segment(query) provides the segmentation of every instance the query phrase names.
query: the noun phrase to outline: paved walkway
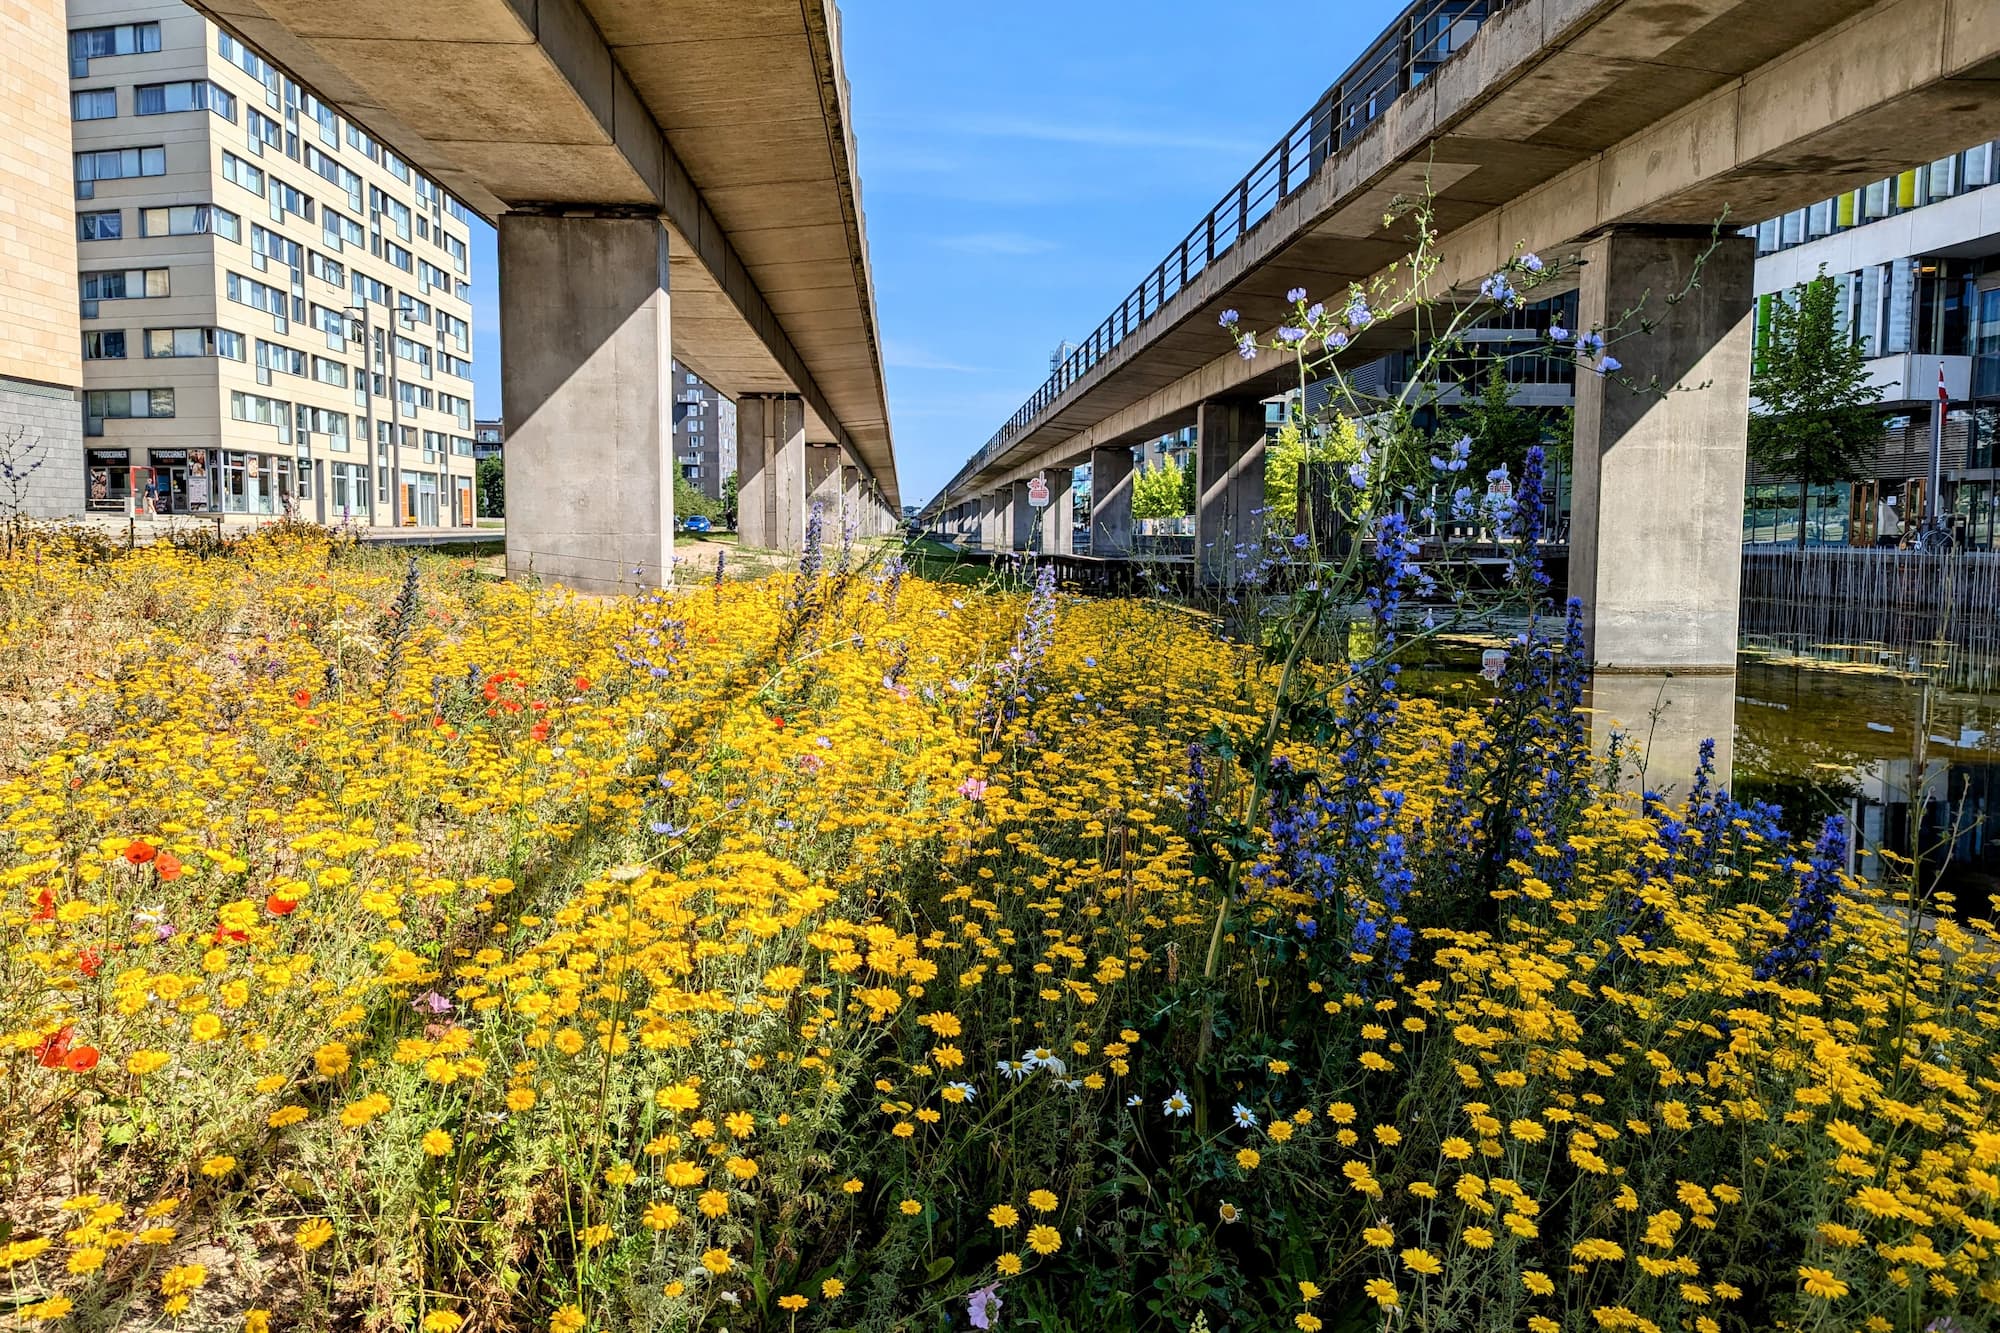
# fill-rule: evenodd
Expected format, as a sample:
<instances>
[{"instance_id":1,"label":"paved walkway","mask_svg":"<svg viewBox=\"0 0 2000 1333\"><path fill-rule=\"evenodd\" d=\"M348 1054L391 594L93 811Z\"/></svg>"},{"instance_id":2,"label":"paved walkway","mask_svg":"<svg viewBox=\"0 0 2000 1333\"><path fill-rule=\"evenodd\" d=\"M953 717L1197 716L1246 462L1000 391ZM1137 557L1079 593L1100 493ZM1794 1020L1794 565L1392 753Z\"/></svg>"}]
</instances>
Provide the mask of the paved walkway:
<instances>
[{"instance_id":1,"label":"paved walkway","mask_svg":"<svg viewBox=\"0 0 2000 1333\"><path fill-rule=\"evenodd\" d=\"M107 514L92 514L69 520L76 525L101 531L112 538L144 544L201 531L241 537L278 521L271 516L234 514L197 514L151 517L130 517ZM401 527L349 525L340 530L353 532L361 541L376 544L426 546L478 542L505 542L505 527Z\"/></svg>"}]
</instances>

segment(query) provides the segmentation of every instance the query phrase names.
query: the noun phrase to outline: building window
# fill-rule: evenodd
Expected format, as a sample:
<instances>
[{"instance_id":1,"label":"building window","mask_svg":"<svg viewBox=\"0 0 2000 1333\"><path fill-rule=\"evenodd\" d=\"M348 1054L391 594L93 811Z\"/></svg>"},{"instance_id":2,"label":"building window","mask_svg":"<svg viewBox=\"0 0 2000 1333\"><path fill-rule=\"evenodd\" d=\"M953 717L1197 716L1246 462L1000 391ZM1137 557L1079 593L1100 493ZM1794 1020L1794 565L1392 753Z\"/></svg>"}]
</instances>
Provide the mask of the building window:
<instances>
[{"instance_id":1,"label":"building window","mask_svg":"<svg viewBox=\"0 0 2000 1333\"><path fill-rule=\"evenodd\" d=\"M207 234L222 234L231 239L240 239L240 220L237 215L206 204L143 208L139 210L141 237Z\"/></svg>"},{"instance_id":2,"label":"building window","mask_svg":"<svg viewBox=\"0 0 2000 1333\"><path fill-rule=\"evenodd\" d=\"M95 181L165 175L165 160L164 147L156 146L82 152L74 154L78 197L90 197Z\"/></svg>"},{"instance_id":3,"label":"building window","mask_svg":"<svg viewBox=\"0 0 2000 1333\"><path fill-rule=\"evenodd\" d=\"M80 275L80 298L85 301L94 301L167 297L170 293L170 269L160 268L104 271Z\"/></svg>"},{"instance_id":4,"label":"building window","mask_svg":"<svg viewBox=\"0 0 2000 1333\"><path fill-rule=\"evenodd\" d=\"M248 110L246 123L251 140L282 152L284 144L284 132L280 122L252 108Z\"/></svg>"},{"instance_id":5,"label":"building window","mask_svg":"<svg viewBox=\"0 0 2000 1333\"><path fill-rule=\"evenodd\" d=\"M260 339L255 344L257 368L275 373L305 377L307 371L307 355L298 349Z\"/></svg>"},{"instance_id":6,"label":"building window","mask_svg":"<svg viewBox=\"0 0 2000 1333\"><path fill-rule=\"evenodd\" d=\"M383 256L387 261L406 272L412 271L414 260L410 250L391 241L384 241L383 248Z\"/></svg>"},{"instance_id":7,"label":"building window","mask_svg":"<svg viewBox=\"0 0 2000 1333\"><path fill-rule=\"evenodd\" d=\"M321 140L329 146L337 148L340 141L338 116L332 108L310 93L301 98L301 112L307 118L313 120L318 127Z\"/></svg>"},{"instance_id":8,"label":"building window","mask_svg":"<svg viewBox=\"0 0 2000 1333\"><path fill-rule=\"evenodd\" d=\"M296 408L298 430L303 434L315 433L327 436L334 448L344 451L348 448L349 432L349 416L344 413L299 404Z\"/></svg>"},{"instance_id":9,"label":"building window","mask_svg":"<svg viewBox=\"0 0 2000 1333\"><path fill-rule=\"evenodd\" d=\"M236 99L233 94L206 80L185 80L168 83L137 85L134 89L134 114L141 116L156 115L208 109L233 124L236 119Z\"/></svg>"},{"instance_id":10,"label":"building window","mask_svg":"<svg viewBox=\"0 0 2000 1333\"><path fill-rule=\"evenodd\" d=\"M288 315L288 297L280 289L263 284L234 273L228 273L226 283L228 299L282 318Z\"/></svg>"},{"instance_id":11,"label":"building window","mask_svg":"<svg viewBox=\"0 0 2000 1333\"><path fill-rule=\"evenodd\" d=\"M335 462L330 465L330 498L332 510L343 517L370 512L367 465Z\"/></svg>"},{"instance_id":12,"label":"building window","mask_svg":"<svg viewBox=\"0 0 2000 1333\"><path fill-rule=\"evenodd\" d=\"M227 330L205 327L150 329L145 331L144 355L149 358L220 356L239 361L244 359L244 340L242 335Z\"/></svg>"},{"instance_id":13,"label":"building window","mask_svg":"<svg viewBox=\"0 0 2000 1333\"><path fill-rule=\"evenodd\" d=\"M91 59L103 57L158 52L162 48L159 22L143 22L72 30L69 35L69 48L72 77L88 77Z\"/></svg>"},{"instance_id":14,"label":"building window","mask_svg":"<svg viewBox=\"0 0 2000 1333\"><path fill-rule=\"evenodd\" d=\"M154 418L171 418L175 415L174 390L170 388L92 390L85 393L86 435L97 436L103 433L102 422L109 419Z\"/></svg>"},{"instance_id":15,"label":"building window","mask_svg":"<svg viewBox=\"0 0 2000 1333\"><path fill-rule=\"evenodd\" d=\"M312 360L312 376L316 381L345 389L348 385L348 367L343 363L323 357L314 356Z\"/></svg>"},{"instance_id":16,"label":"building window","mask_svg":"<svg viewBox=\"0 0 2000 1333\"><path fill-rule=\"evenodd\" d=\"M261 197L265 194L266 188L265 172L232 153L225 151L222 156L222 174L225 179Z\"/></svg>"},{"instance_id":17,"label":"building window","mask_svg":"<svg viewBox=\"0 0 2000 1333\"><path fill-rule=\"evenodd\" d=\"M113 240L122 238L122 209L78 213L78 240Z\"/></svg>"},{"instance_id":18,"label":"building window","mask_svg":"<svg viewBox=\"0 0 2000 1333\"><path fill-rule=\"evenodd\" d=\"M236 420L275 427L280 430L282 439L289 443L291 416L289 404L273 398L241 391L231 391L231 417Z\"/></svg>"},{"instance_id":19,"label":"building window","mask_svg":"<svg viewBox=\"0 0 2000 1333\"><path fill-rule=\"evenodd\" d=\"M299 242L253 223L251 245L253 253L263 255L269 260L289 268L298 269L304 266L306 250Z\"/></svg>"},{"instance_id":20,"label":"building window","mask_svg":"<svg viewBox=\"0 0 2000 1333\"><path fill-rule=\"evenodd\" d=\"M343 265L316 252L308 252L306 268L309 273L314 277L335 287L344 289L346 285L346 271Z\"/></svg>"},{"instance_id":21,"label":"building window","mask_svg":"<svg viewBox=\"0 0 2000 1333\"><path fill-rule=\"evenodd\" d=\"M315 220L315 202L312 197L280 180L273 178L270 185L269 197L271 202L285 211L295 214L310 223Z\"/></svg>"},{"instance_id":22,"label":"building window","mask_svg":"<svg viewBox=\"0 0 2000 1333\"><path fill-rule=\"evenodd\" d=\"M126 334L124 330L106 330L102 331L88 331L83 334L84 349L83 354L85 360L124 359L126 355Z\"/></svg>"},{"instance_id":23,"label":"building window","mask_svg":"<svg viewBox=\"0 0 2000 1333\"><path fill-rule=\"evenodd\" d=\"M217 52L237 67L258 80L269 90L276 92L280 85L280 77L275 69L265 61L254 51L225 31L218 30Z\"/></svg>"},{"instance_id":24,"label":"building window","mask_svg":"<svg viewBox=\"0 0 2000 1333\"><path fill-rule=\"evenodd\" d=\"M114 118L118 115L116 90L107 88L72 92L72 118L81 121Z\"/></svg>"}]
</instances>

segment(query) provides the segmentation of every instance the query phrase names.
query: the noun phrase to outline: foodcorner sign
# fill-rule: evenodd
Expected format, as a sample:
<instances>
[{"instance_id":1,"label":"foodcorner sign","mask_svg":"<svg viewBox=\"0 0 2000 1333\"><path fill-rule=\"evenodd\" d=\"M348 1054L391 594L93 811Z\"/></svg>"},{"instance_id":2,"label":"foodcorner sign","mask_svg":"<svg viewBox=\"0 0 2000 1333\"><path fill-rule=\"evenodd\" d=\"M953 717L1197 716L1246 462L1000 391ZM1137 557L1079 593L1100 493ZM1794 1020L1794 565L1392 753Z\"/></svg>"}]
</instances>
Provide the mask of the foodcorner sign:
<instances>
[{"instance_id":1,"label":"foodcorner sign","mask_svg":"<svg viewBox=\"0 0 2000 1333\"><path fill-rule=\"evenodd\" d=\"M1039 475L1028 483L1028 501L1031 507L1038 509L1047 507L1050 502L1050 489L1045 477Z\"/></svg>"}]
</instances>

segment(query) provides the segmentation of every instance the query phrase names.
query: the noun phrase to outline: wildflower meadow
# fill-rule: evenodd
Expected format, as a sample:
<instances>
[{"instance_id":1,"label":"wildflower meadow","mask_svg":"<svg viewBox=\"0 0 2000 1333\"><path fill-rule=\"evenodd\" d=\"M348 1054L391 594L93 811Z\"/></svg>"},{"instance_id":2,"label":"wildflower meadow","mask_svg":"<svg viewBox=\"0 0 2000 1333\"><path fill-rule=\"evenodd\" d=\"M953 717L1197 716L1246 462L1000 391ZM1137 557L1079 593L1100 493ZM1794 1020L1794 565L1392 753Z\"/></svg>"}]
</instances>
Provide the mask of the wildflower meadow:
<instances>
[{"instance_id":1,"label":"wildflower meadow","mask_svg":"<svg viewBox=\"0 0 2000 1333\"><path fill-rule=\"evenodd\" d=\"M912 578L892 552L826 554L788 576L594 600L488 581L465 562L398 560L302 532L114 553L53 537L24 542L0 569L7 642L0 800L0 1321L76 1329L1151 1329L1905 1330L1988 1327L2000 1298L1993 929L1862 894L1837 821L1804 846L1703 779L1685 800L1625 799L1593 764L1576 709L1584 673L1573 620L1556 610L1517 641L1491 697L1452 707L1356 681L1340 653L1273 659L1182 607L1064 596L1049 581L973 586ZM1324 684L1333 703L1270 727L1283 673ZM1280 738L1254 777L1235 759L1264 734Z\"/></svg>"}]
</instances>

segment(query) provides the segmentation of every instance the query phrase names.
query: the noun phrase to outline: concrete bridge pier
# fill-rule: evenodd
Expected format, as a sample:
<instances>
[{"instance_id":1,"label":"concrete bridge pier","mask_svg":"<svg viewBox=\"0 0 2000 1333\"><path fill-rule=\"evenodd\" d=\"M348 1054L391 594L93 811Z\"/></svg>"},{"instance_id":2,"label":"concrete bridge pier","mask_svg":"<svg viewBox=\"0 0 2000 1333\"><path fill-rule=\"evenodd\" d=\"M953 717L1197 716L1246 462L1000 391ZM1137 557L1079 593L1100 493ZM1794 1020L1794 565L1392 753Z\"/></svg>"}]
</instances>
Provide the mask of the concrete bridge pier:
<instances>
[{"instance_id":1,"label":"concrete bridge pier","mask_svg":"<svg viewBox=\"0 0 2000 1333\"><path fill-rule=\"evenodd\" d=\"M823 545L830 546L839 540L842 520L842 456L838 445L809 443L806 448L806 511L809 518L815 505L819 507Z\"/></svg>"},{"instance_id":2,"label":"concrete bridge pier","mask_svg":"<svg viewBox=\"0 0 2000 1333\"><path fill-rule=\"evenodd\" d=\"M1260 400L1214 400L1201 403L1197 410L1195 555L1204 584L1227 584L1239 581L1243 571L1260 559L1263 530L1265 451L1265 414Z\"/></svg>"},{"instance_id":3,"label":"concrete bridge pier","mask_svg":"<svg viewBox=\"0 0 2000 1333\"><path fill-rule=\"evenodd\" d=\"M1042 512L1040 548L1045 554L1074 555L1074 505L1073 496L1074 470L1068 467L1049 467L1044 472L1050 493L1049 506Z\"/></svg>"},{"instance_id":4,"label":"concrete bridge pier","mask_svg":"<svg viewBox=\"0 0 2000 1333\"><path fill-rule=\"evenodd\" d=\"M1090 456L1092 495L1088 525L1091 555L1103 557L1127 556L1132 550L1132 507L1133 455L1129 447L1093 449Z\"/></svg>"},{"instance_id":5,"label":"concrete bridge pier","mask_svg":"<svg viewBox=\"0 0 2000 1333\"><path fill-rule=\"evenodd\" d=\"M1029 481L1017 480L1010 485L1007 492L1009 536L1009 547L1017 552L1032 549L1037 545L1038 530L1037 512L1029 503Z\"/></svg>"},{"instance_id":6,"label":"concrete bridge pier","mask_svg":"<svg viewBox=\"0 0 2000 1333\"><path fill-rule=\"evenodd\" d=\"M738 400L738 530L744 547L794 551L802 547L806 506L806 453L804 409L801 399L787 395L745 395Z\"/></svg>"},{"instance_id":7,"label":"concrete bridge pier","mask_svg":"<svg viewBox=\"0 0 2000 1333\"><path fill-rule=\"evenodd\" d=\"M1007 511L1011 501L1011 493L989 492L980 497L980 517L979 540L981 546L988 550L1005 550L1009 544L1007 520Z\"/></svg>"},{"instance_id":8,"label":"concrete bridge pier","mask_svg":"<svg viewBox=\"0 0 2000 1333\"><path fill-rule=\"evenodd\" d=\"M873 518L863 486L864 484L859 466L843 462L840 466L840 520L843 525L852 524L858 537L874 536Z\"/></svg>"},{"instance_id":9,"label":"concrete bridge pier","mask_svg":"<svg viewBox=\"0 0 2000 1333\"><path fill-rule=\"evenodd\" d=\"M1611 377L1580 370L1577 377L1570 572L1570 592L1584 601L1586 635L1598 672L1732 672L1736 664L1743 494L1753 341L1754 239L1731 234L1714 240L1708 227L1613 227L1584 246L1579 323L1584 330L1622 322L1633 335L1614 342L1612 352L1624 367ZM1640 319L1658 322L1650 332L1635 331Z\"/></svg>"},{"instance_id":10,"label":"concrete bridge pier","mask_svg":"<svg viewBox=\"0 0 2000 1333\"><path fill-rule=\"evenodd\" d=\"M501 216L498 235L505 421L509 423L507 566L510 577L535 576L591 593L665 585L673 569L672 406L668 233L658 217L567 208L561 218L514 211Z\"/></svg>"}]
</instances>

